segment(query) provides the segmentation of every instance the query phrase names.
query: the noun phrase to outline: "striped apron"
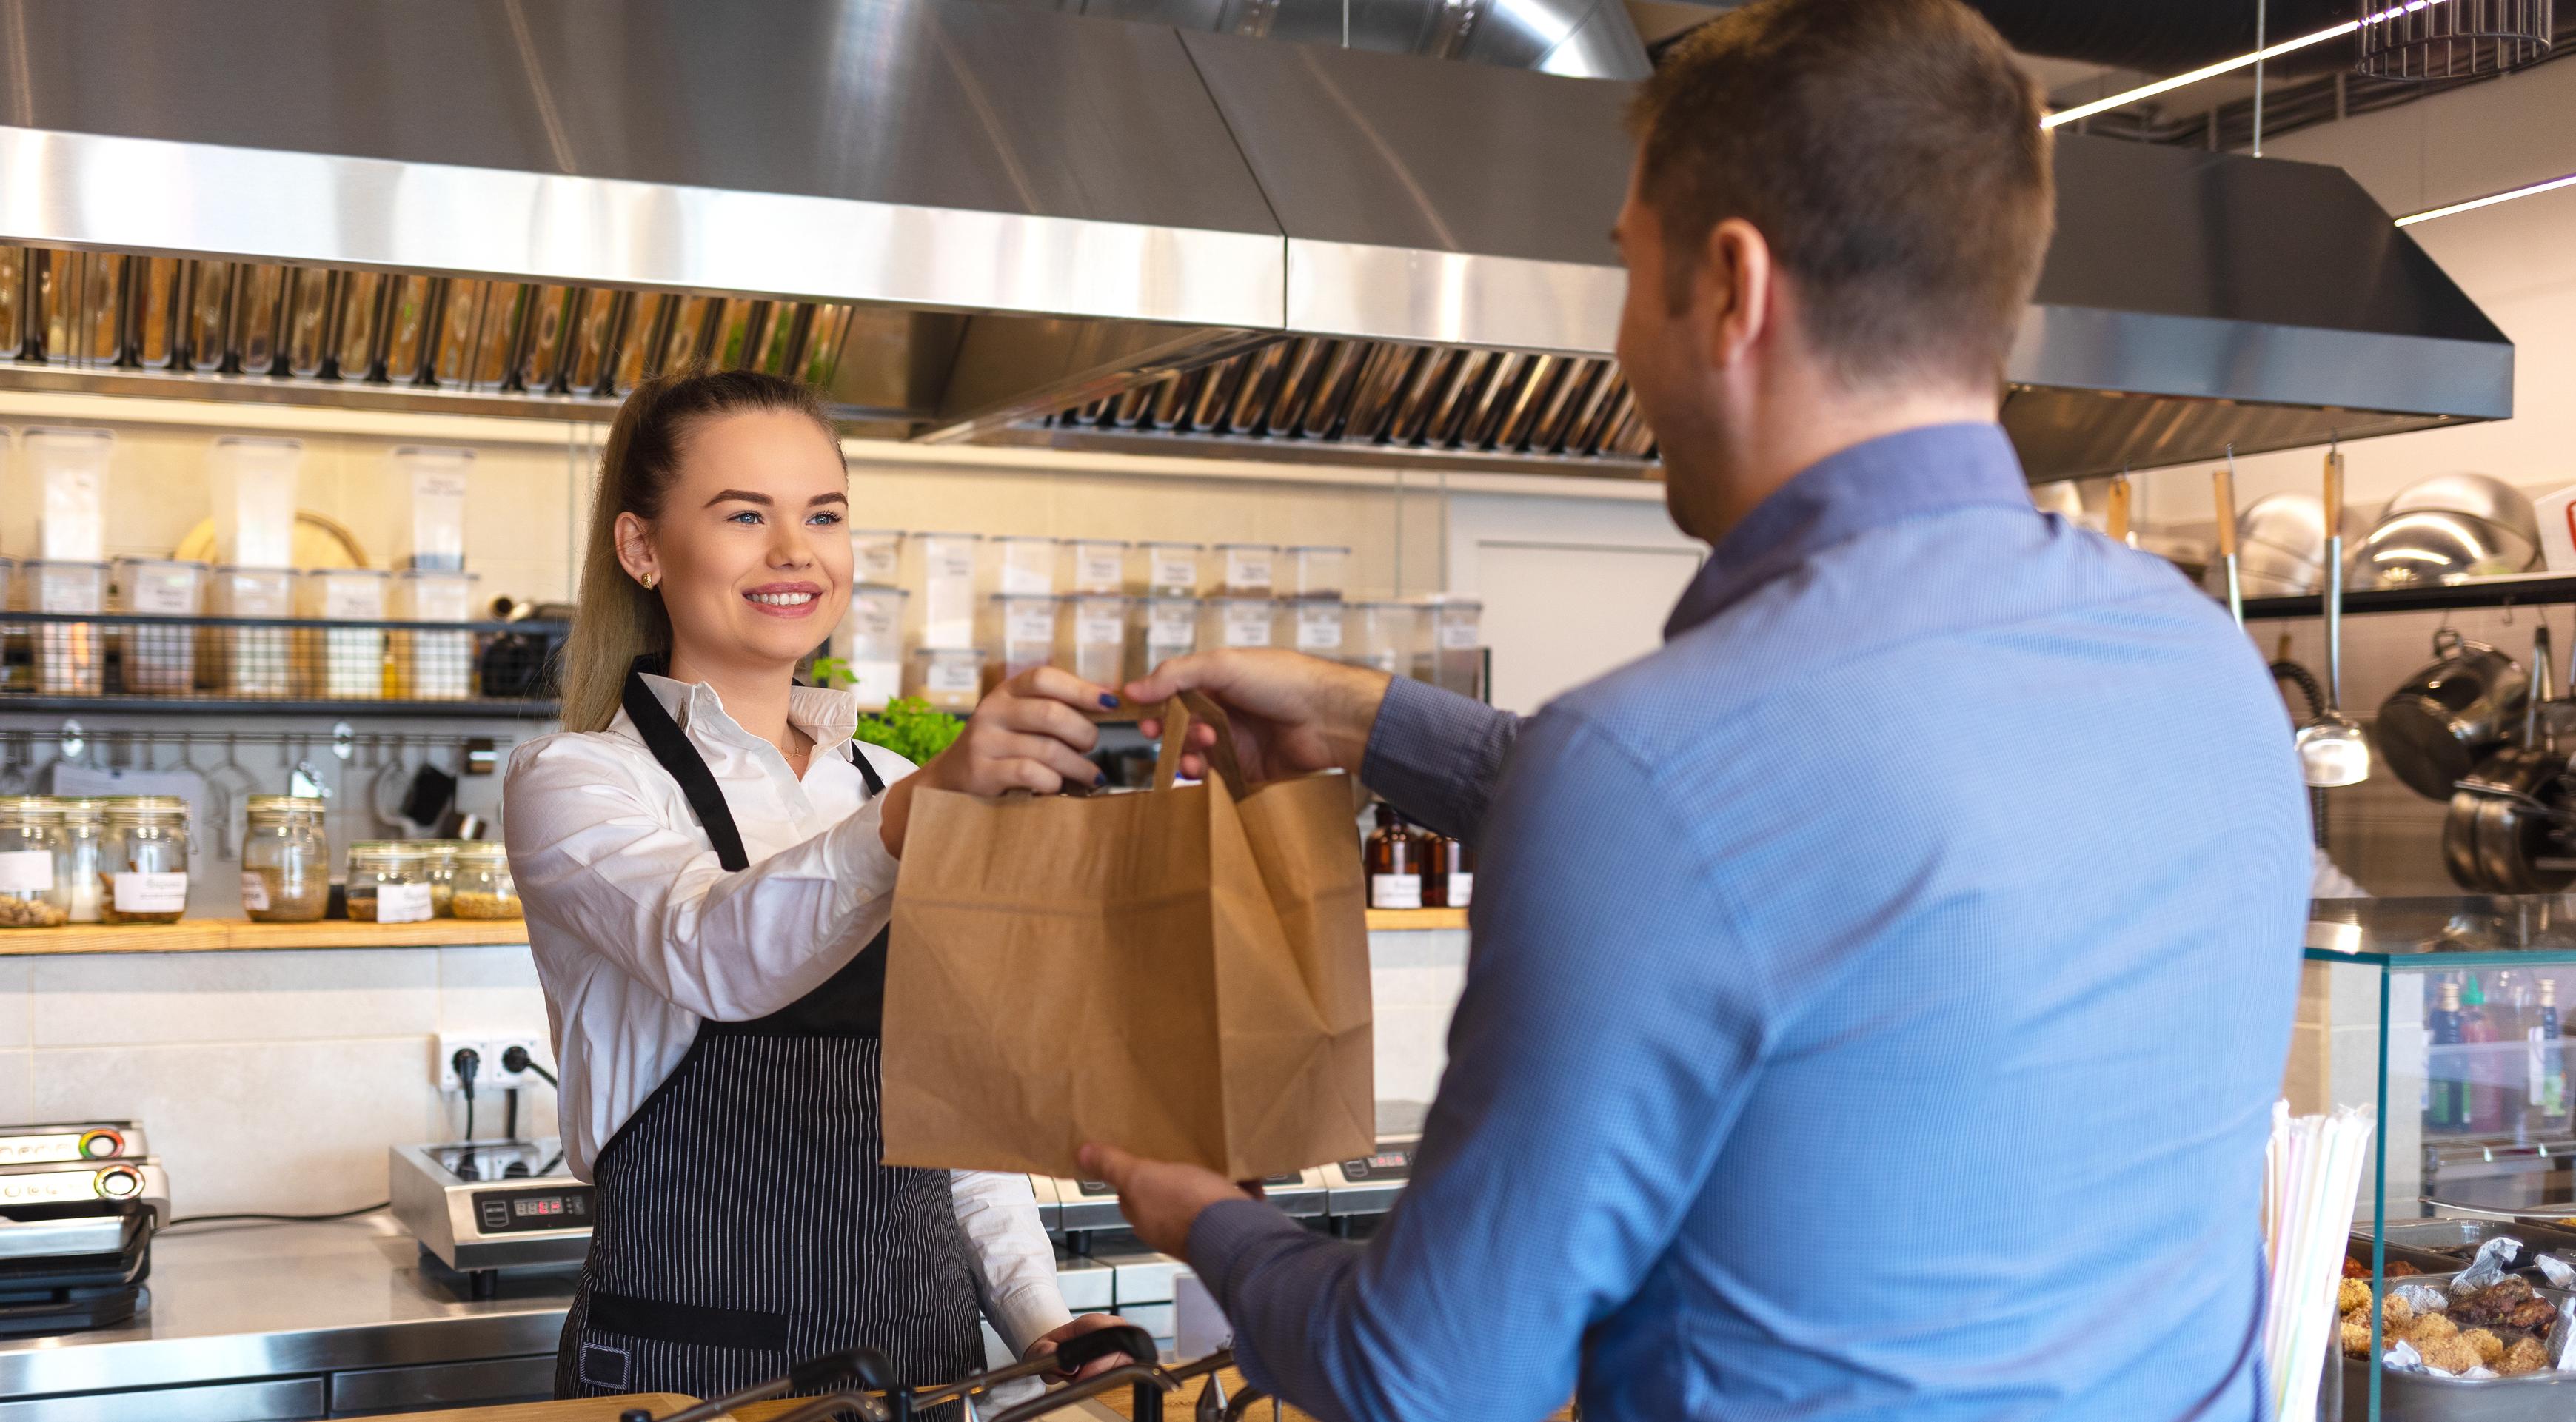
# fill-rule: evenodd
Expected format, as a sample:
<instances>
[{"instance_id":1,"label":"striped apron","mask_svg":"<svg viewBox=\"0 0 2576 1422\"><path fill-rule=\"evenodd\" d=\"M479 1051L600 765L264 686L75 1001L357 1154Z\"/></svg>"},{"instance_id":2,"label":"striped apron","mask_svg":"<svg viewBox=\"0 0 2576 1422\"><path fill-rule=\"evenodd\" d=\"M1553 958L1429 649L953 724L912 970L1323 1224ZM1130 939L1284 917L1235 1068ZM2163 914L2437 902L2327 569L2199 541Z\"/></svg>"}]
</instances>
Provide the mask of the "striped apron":
<instances>
[{"instance_id":1,"label":"striped apron","mask_svg":"<svg viewBox=\"0 0 2576 1422\"><path fill-rule=\"evenodd\" d=\"M984 1366L972 1258L953 1211L948 1173L880 1165L879 1040L888 934L882 932L830 980L786 1008L753 1022L704 1022L683 1060L609 1140L594 1163L594 1234L559 1346L555 1393L561 1399L658 1390L711 1398L783 1374L792 1362L859 1344L883 1350L907 1387L948 1382ZM748 867L739 833L712 774L635 671L629 673L622 702L654 756L681 786L727 872ZM873 798L884 785L853 744L850 755Z\"/></svg>"}]
</instances>

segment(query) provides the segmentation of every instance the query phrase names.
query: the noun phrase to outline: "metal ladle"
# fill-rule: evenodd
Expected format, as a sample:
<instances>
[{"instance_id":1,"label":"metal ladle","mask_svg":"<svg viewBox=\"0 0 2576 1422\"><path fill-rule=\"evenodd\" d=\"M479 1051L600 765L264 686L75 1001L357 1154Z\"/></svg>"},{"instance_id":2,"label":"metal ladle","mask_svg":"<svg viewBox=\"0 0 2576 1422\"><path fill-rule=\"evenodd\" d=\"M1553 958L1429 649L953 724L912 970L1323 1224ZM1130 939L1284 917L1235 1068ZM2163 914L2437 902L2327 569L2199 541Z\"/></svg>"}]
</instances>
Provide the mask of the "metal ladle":
<instances>
[{"instance_id":1,"label":"metal ladle","mask_svg":"<svg viewBox=\"0 0 2576 1422\"><path fill-rule=\"evenodd\" d=\"M2241 632L2244 626L2241 568L2238 547L2237 516L2233 486L2233 455L2229 445L2227 466L2214 471L2213 478L2217 518L2216 525L2218 548L2222 559L2226 600L2232 617Z\"/></svg>"},{"instance_id":2,"label":"metal ladle","mask_svg":"<svg viewBox=\"0 0 2576 1422\"><path fill-rule=\"evenodd\" d=\"M2308 786L2330 788L2354 785L2370 777L2372 753L2361 727L2340 712L2341 610L2343 571L2341 526L2343 462L2338 450L2331 447L2325 459L2323 508L2327 524L2324 603L2327 674L2324 711L2316 722L2298 731L2295 743Z\"/></svg>"}]
</instances>

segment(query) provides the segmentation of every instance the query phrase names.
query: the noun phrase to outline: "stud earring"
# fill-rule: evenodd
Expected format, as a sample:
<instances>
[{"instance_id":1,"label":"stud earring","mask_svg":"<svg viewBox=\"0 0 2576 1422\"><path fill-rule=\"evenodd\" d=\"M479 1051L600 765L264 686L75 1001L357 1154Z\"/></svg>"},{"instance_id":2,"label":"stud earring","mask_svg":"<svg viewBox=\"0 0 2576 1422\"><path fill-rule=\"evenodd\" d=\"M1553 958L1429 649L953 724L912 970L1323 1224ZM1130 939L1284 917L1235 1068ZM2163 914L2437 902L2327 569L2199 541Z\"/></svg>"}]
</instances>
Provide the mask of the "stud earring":
<instances>
[{"instance_id":1,"label":"stud earring","mask_svg":"<svg viewBox=\"0 0 2576 1422\"><path fill-rule=\"evenodd\" d=\"M647 572L641 576L639 580L643 588L649 591L654 589L658 580L657 575L651 572Z\"/></svg>"}]
</instances>

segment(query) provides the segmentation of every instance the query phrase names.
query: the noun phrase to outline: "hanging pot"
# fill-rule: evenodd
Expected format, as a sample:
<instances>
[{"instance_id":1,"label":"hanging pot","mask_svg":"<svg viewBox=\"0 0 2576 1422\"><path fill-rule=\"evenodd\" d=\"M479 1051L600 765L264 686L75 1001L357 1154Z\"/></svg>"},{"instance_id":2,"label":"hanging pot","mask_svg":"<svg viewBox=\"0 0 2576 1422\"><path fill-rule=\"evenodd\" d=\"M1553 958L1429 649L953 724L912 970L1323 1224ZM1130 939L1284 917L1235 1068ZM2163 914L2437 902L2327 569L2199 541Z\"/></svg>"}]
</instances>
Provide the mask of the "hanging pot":
<instances>
[{"instance_id":1,"label":"hanging pot","mask_svg":"<svg viewBox=\"0 0 2576 1422\"><path fill-rule=\"evenodd\" d=\"M2393 773L2411 789L2431 800L2449 801L2458 782L2472 774L2488 756L2506 747L2523 715L2530 685L2526 673L2511 658L2487 645L2466 639L2446 626L2433 635L2434 662L2414 674L2382 703L2375 723L2380 752Z\"/></svg>"}]
</instances>

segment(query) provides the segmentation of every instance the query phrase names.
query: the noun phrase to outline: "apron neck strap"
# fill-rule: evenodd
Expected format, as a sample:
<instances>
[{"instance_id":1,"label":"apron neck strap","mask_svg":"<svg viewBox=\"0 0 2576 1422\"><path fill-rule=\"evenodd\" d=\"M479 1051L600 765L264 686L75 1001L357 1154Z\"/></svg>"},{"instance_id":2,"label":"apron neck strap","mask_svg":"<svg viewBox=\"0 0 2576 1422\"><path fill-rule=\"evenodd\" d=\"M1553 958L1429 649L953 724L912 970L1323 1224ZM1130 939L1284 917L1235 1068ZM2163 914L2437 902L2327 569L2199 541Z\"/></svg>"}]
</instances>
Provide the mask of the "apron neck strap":
<instances>
[{"instance_id":1,"label":"apron neck strap","mask_svg":"<svg viewBox=\"0 0 2576 1422\"><path fill-rule=\"evenodd\" d=\"M678 784L706 832L726 872L738 872L749 867L747 855L731 812L711 771L642 678L648 673L661 675L666 664L660 656L649 654L636 658L627 675L621 693L622 705L654 758Z\"/></svg>"}]
</instances>

